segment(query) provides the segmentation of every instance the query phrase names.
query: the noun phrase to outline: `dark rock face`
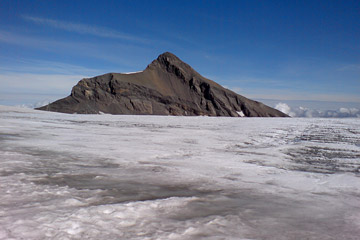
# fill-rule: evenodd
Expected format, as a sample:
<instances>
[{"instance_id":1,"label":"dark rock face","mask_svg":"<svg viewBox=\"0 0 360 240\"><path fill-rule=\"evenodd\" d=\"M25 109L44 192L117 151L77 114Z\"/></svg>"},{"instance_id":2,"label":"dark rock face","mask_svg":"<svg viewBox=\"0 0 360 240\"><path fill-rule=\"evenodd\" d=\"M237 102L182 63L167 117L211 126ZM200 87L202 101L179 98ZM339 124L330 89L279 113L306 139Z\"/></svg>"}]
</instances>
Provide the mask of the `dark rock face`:
<instances>
[{"instance_id":1,"label":"dark rock face","mask_svg":"<svg viewBox=\"0 0 360 240\"><path fill-rule=\"evenodd\" d=\"M68 113L95 114L100 112L114 114L133 114L156 115L184 115L195 116L199 115L216 116L228 116L237 117L241 116L252 117L287 117L287 115L279 111L269 107L259 102L250 100L229 90L210 80L203 77L189 66L174 55L168 52L161 55L149 65L144 71L131 74L110 73L92 78L82 79L72 90L70 96L56 101L48 105L38 108L40 110Z\"/></svg>"}]
</instances>

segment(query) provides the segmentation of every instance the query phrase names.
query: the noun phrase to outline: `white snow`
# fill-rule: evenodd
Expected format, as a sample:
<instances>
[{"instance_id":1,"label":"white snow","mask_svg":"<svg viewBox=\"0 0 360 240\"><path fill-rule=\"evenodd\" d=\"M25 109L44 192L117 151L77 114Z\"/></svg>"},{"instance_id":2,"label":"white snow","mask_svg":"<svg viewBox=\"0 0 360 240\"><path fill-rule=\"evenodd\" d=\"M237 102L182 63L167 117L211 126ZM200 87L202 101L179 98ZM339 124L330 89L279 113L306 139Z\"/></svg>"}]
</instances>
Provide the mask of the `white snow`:
<instances>
[{"instance_id":1,"label":"white snow","mask_svg":"<svg viewBox=\"0 0 360 240\"><path fill-rule=\"evenodd\" d=\"M239 116L240 117L245 117L245 114L241 111L237 111L237 113Z\"/></svg>"},{"instance_id":2,"label":"white snow","mask_svg":"<svg viewBox=\"0 0 360 240\"><path fill-rule=\"evenodd\" d=\"M37 111L29 109L0 106L0 239L357 239L360 234L360 129L360 119L301 119L279 118L233 118L149 116L73 115Z\"/></svg>"},{"instance_id":3,"label":"white snow","mask_svg":"<svg viewBox=\"0 0 360 240\"><path fill-rule=\"evenodd\" d=\"M131 74L140 73L144 71L136 71L134 72L126 72L121 74Z\"/></svg>"}]
</instances>

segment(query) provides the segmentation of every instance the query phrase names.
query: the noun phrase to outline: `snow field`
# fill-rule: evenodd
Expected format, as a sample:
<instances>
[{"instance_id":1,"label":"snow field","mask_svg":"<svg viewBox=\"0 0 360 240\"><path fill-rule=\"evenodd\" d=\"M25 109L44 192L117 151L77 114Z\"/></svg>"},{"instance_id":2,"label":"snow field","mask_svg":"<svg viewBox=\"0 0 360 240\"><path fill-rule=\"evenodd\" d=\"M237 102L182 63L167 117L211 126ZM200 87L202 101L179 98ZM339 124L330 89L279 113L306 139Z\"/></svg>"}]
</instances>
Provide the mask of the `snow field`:
<instances>
[{"instance_id":1,"label":"snow field","mask_svg":"<svg viewBox=\"0 0 360 240\"><path fill-rule=\"evenodd\" d=\"M356 239L360 234L360 183L359 179L360 153L360 121L356 119L295 119L138 116L88 115L69 115L0 106L0 239L216 239Z\"/></svg>"}]
</instances>

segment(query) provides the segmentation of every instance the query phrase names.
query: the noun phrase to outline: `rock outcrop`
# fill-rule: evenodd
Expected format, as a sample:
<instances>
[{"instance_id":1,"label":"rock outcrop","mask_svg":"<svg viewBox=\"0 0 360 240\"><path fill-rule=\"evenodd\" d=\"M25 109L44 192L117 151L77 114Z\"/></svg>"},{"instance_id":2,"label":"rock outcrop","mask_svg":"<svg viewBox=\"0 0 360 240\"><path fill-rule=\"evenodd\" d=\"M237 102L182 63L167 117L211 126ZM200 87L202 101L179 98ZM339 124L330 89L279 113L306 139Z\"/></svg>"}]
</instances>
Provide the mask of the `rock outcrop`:
<instances>
[{"instance_id":1,"label":"rock outcrop","mask_svg":"<svg viewBox=\"0 0 360 240\"><path fill-rule=\"evenodd\" d=\"M70 96L56 101L37 109L42 110L68 113L91 114L105 113L114 114L170 115L181 115L194 116L203 115L212 116L251 117L287 117L287 115L275 109L269 107L259 102L248 99L227 89L212 81L202 76L189 66L173 54L167 52L162 54L155 60L143 71L131 74L111 73L91 78L82 79L72 90Z\"/></svg>"}]
</instances>

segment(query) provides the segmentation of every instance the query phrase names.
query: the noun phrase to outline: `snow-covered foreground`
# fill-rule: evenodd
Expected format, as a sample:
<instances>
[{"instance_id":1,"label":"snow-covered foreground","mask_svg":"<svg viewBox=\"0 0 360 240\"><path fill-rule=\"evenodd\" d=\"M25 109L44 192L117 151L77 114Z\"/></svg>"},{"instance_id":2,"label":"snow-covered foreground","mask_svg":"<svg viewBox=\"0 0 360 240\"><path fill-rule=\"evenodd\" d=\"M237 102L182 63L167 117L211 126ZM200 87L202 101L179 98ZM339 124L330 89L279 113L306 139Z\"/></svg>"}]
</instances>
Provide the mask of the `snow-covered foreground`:
<instances>
[{"instance_id":1,"label":"snow-covered foreground","mask_svg":"<svg viewBox=\"0 0 360 240\"><path fill-rule=\"evenodd\" d=\"M87 115L69 115L0 106L0 239L278 239L360 239L360 119L286 119L135 116Z\"/></svg>"}]
</instances>

